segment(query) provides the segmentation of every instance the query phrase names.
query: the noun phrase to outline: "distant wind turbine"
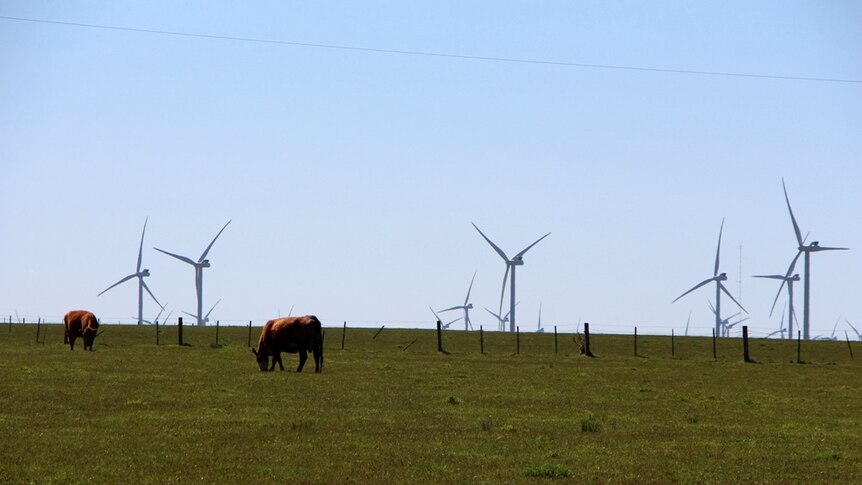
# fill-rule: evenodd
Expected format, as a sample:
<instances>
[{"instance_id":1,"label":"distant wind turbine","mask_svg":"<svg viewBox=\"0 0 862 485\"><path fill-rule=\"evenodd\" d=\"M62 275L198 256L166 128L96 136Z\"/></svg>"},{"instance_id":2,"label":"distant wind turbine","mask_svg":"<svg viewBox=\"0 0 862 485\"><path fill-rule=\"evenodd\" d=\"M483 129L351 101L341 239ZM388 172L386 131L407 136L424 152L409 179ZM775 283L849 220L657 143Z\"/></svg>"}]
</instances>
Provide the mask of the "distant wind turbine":
<instances>
[{"instance_id":1,"label":"distant wind turbine","mask_svg":"<svg viewBox=\"0 0 862 485\"><path fill-rule=\"evenodd\" d=\"M429 306L430 311L431 310L435 317L436 321L441 323L442 328L447 329L451 324L456 322L462 319L462 317L459 317L446 323L443 323L443 322L437 313Z\"/></svg>"},{"instance_id":2,"label":"distant wind turbine","mask_svg":"<svg viewBox=\"0 0 862 485\"><path fill-rule=\"evenodd\" d=\"M148 217L147 217L144 224L139 248L139 252L137 260L136 272L125 277L107 288L96 296L100 296L109 290L133 278L138 278L138 326L144 322L143 315L143 291L145 290L159 306L162 310L163 308L144 281L144 277L149 277L150 273L148 269L141 269L142 263L142 248Z\"/></svg>"},{"instance_id":3,"label":"distant wind turbine","mask_svg":"<svg viewBox=\"0 0 862 485\"><path fill-rule=\"evenodd\" d=\"M205 322L203 316L203 268L210 268L210 263L206 256L217 239L231 221L230 219L218 233L196 262L187 257L168 252L158 248L154 249L193 266L195 270L195 278L197 301L197 313L196 317L198 326L204 326Z\"/></svg>"},{"instance_id":4,"label":"distant wind turbine","mask_svg":"<svg viewBox=\"0 0 862 485\"><path fill-rule=\"evenodd\" d=\"M542 303L540 302L538 317L537 328L537 333L544 333L544 329L542 326L541 321L541 317Z\"/></svg>"},{"instance_id":5,"label":"distant wind turbine","mask_svg":"<svg viewBox=\"0 0 862 485\"><path fill-rule=\"evenodd\" d=\"M785 332L787 332L787 330L784 325L784 319L785 313L786 312L782 311L782 315L781 317L779 330L770 333L766 335L766 339L776 334L780 334L780 338L783 339L785 338Z\"/></svg>"},{"instance_id":6,"label":"distant wind turbine","mask_svg":"<svg viewBox=\"0 0 862 485\"><path fill-rule=\"evenodd\" d=\"M721 238L723 228L724 218L721 224L718 241L714 269L714 273L713 277L707 279L698 284L675 299L672 303L677 301L686 295L711 282L716 282L716 288L715 323L715 332L717 337L721 334L722 326L722 320L720 315L721 305L721 292L723 291L739 308L748 313L744 308L729 292L721 282L727 280L726 273L718 273L719 269Z\"/></svg>"},{"instance_id":7,"label":"distant wind turbine","mask_svg":"<svg viewBox=\"0 0 862 485\"><path fill-rule=\"evenodd\" d=\"M794 331L793 321L795 317L795 312L793 302L793 283L797 282L801 279L797 273L792 276L778 275L755 275L752 277L761 278L774 279L782 281L782 287L786 282L787 286L788 296L788 309L787 313L789 316L787 322L787 329L789 337L792 338ZM772 315L775 306L781 293L781 286L780 286L773 303L772 309L770 311L770 316ZM785 315L784 311L782 315Z\"/></svg>"},{"instance_id":8,"label":"distant wind turbine","mask_svg":"<svg viewBox=\"0 0 862 485\"><path fill-rule=\"evenodd\" d=\"M206 314L203 319L204 325L205 325L210 322L209 317L210 315L213 310L218 304L221 300L219 299L210 309ZM195 318L196 316L188 312L183 311L182 313L183 313L190 316L191 317Z\"/></svg>"},{"instance_id":9,"label":"distant wind turbine","mask_svg":"<svg viewBox=\"0 0 862 485\"><path fill-rule=\"evenodd\" d=\"M473 304L469 302L470 295L477 271L475 271L473 276L463 305L459 305L444 309L445 310L440 310L441 313L458 309L462 309L464 311L465 331L473 328L469 316L469 310L473 308Z\"/></svg>"},{"instance_id":10,"label":"distant wind turbine","mask_svg":"<svg viewBox=\"0 0 862 485\"><path fill-rule=\"evenodd\" d=\"M819 245L819 241L814 241L806 246L801 234L801 232L793 213L789 200L784 179L782 179L782 185L784 190L784 194L798 246L798 251L791 263L785 276L788 277L792 274L796 263L801 254L805 253L804 264L805 273L804 278L803 305L803 339L808 340L810 336L810 272L810 254L814 252L838 250L847 250L850 248L834 247L823 247Z\"/></svg>"},{"instance_id":11,"label":"distant wind turbine","mask_svg":"<svg viewBox=\"0 0 862 485\"><path fill-rule=\"evenodd\" d=\"M510 308L509 312L510 318L509 322L510 326L510 331L514 332L516 327L515 310L516 303L515 282L515 273L516 267L524 264L523 260L523 256L527 251L552 233L549 232L534 242L518 253L511 259L495 244L473 223L472 224L480 234L492 247L506 263L506 270L503 281L503 290L501 293L501 303L505 291L506 279L511 270L510 293Z\"/></svg>"},{"instance_id":12,"label":"distant wind turbine","mask_svg":"<svg viewBox=\"0 0 862 485\"><path fill-rule=\"evenodd\" d=\"M850 321L845 319L845 321L851 328L857 336L857 339L861 341L862 341L862 333L859 332L853 325Z\"/></svg>"}]
</instances>

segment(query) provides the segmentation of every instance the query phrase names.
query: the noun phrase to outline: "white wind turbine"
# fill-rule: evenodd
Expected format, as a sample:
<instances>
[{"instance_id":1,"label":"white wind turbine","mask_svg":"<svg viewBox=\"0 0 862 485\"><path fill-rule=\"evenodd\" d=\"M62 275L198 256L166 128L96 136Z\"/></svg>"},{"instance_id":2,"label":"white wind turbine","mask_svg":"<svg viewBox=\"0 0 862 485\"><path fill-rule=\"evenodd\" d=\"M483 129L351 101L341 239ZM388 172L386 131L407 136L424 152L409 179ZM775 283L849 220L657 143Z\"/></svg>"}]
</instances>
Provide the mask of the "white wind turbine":
<instances>
[{"instance_id":1,"label":"white wind turbine","mask_svg":"<svg viewBox=\"0 0 862 485\"><path fill-rule=\"evenodd\" d=\"M792 276L786 275L754 275L753 277L759 278L774 279L782 281L782 287L786 282L788 293L788 313L787 326L788 338L792 338L794 331L793 321L796 317L793 302L793 283L800 281L800 277L797 273ZM770 311L770 315L771 317L781 292L781 286L779 288Z\"/></svg>"},{"instance_id":2,"label":"white wind turbine","mask_svg":"<svg viewBox=\"0 0 862 485\"><path fill-rule=\"evenodd\" d=\"M221 300L219 299L210 309L206 314L203 319L204 325L208 324L210 320L209 321L209 316L213 310L218 304ZM183 313L191 317L196 318L196 316L188 312L183 311L182 313Z\"/></svg>"},{"instance_id":3,"label":"white wind turbine","mask_svg":"<svg viewBox=\"0 0 862 485\"><path fill-rule=\"evenodd\" d=\"M722 291L745 312L748 313L744 308L729 292L721 282L727 280L726 273L718 273L719 268L721 237L723 229L724 218L721 224L716 254L713 277L707 279L698 284L675 299L672 303L677 301L686 295L711 282L716 282L716 288L715 325L715 335L720 336L724 323L720 316L721 304L721 293Z\"/></svg>"},{"instance_id":4,"label":"white wind turbine","mask_svg":"<svg viewBox=\"0 0 862 485\"><path fill-rule=\"evenodd\" d=\"M508 313L510 316L510 331L514 332L516 327L515 310L516 303L515 282L515 268L524 264L523 259L523 255L531 248L543 239L550 235L550 232L546 234L534 242L518 253L511 259L495 244L473 223L472 224L480 234L492 247L506 263L506 271L504 274L501 296L501 307L503 296L505 291L506 279L511 270L510 293L510 309Z\"/></svg>"},{"instance_id":5,"label":"white wind turbine","mask_svg":"<svg viewBox=\"0 0 862 485\"><path fill-rule=\"evenodd\" d=\"M442 323L442 321L438 314L429 306L430 311L431 310L435 317L436 321L441 322L442 328L447 329L453 323L457 322L457 321L462 319L464 317L459 317L446 323Z\"/></svg>"},{"instance_id":6,"label":"white wind turbine","mask_svg":"<svg viewBox=\"0 0 862 485\"><path fill-rule=\"evenodd\" d=\"M143 315L143 291L146 290L147 292L159 306L162 310L164 308L158 301L144 281L144 277L149 277L150 273L148 269L141 269L142 263L142 247L148 218L146 218L144 224L139 248L139 252L137 261L136 272L125 277L107 288L96 296L100 296L109 290L133 278L138 278L138 326L144 322Z\"/></svg>"},{"instance_id":7,"label":"white wind turbine","mask_svg":"<svg viewBox=\"0 0 862 485\"><path fill-rule=\"evenodd\" d=\"M814 241L807 245L801 235L801 232L791 208L784 181L782 178L782 185L784 190L784 194L798 246L798 251L791 263L785 276L788 277L792 274L796 263L800 255L805 254L804 263L805 272L804 276L803 299L803 339L808 340L810 333L810 309L809 305L810 299L810 256L812 252L842 250L847 250L850 248L836 247L824 247L819 245L819 241Z\"/></svg>"},{"instance_id":8,"label":"white wind turbine","mask_svg":"<svg viewBox=\"0 0 862 485\"><path fill-rule=\"evenodd\" d=\"M537 333L544 333L544 329L542 326L541 321L541 317L542 303L540 302L538 317L537 329Z\"/></svg>"},{"instance_id":9,"label":"white wind turbine","mask_svg":"<svg viewBox=\"0 0 862 485\"><path fill-rule=\"evenodd\" d=\"M195 278L197 301L197 313L196 317L198 326L205 326L205 321L203 315L203 282L203 268L210 268L210 263L206 256L217 239L231 221L230 219L218 233L196 262L187 257L168 252L158 248L153 248L157 250L191 265L195 268Z\"/></svg>"},{"instance_id":10,"label":"white wind turbine","mask_svg":"<svg viewBox=\"0 0 862 485\"><path fill-rule=\"evenodd\" d=\"M469 316L469 310L473 308L473 304L469 302L471 290L474 282L477 271L475 271L473 276L463 305L454 306L440 311L441 313L444 312L459 309L463 309L464 313L465 331L473 328Z\"/></svg>"},{"instance_id":11,"label":"white wind turbine","mask_svg":"<svg viewBox=\"0 0 862 485\"><path fill-rule=\"evenodd\" d=\"M849 320L845 319L845 321L851 328L857 336L857 339L861 341L862 341L862 335Z\"/></svg>"}]
</instances>

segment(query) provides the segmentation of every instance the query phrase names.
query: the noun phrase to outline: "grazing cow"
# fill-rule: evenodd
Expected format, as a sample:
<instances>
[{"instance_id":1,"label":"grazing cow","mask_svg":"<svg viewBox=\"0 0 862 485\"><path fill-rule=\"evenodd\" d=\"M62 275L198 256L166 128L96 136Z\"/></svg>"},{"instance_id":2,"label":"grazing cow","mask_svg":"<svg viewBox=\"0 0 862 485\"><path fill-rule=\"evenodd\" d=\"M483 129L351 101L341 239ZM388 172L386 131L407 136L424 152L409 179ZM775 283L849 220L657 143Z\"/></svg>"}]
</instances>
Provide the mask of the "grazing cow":
<instances>
[{"instance_id":1,"label":"grazing cow","mask_svg":"<svg viewBox=\"0 0 862 485\"><path fill-rule=\"evenodd\" d=\"M301 372L307 359L307 353L312 352L314 360L316 373L320 373L323 361L322 337L321 324L317 317L312 315L281 318L268 321L261 332L257 349L251 348L254 354L261 371L273 371L277 362L283 372L284 368L281 357L281 352L294 353L299 353L299 365L296 372ZM267 370L270 356L274 357L271 364Z\"/></svg>"},{"instance_id":2,"label":"grazing cow","mask_svg":"<svg viewBox=\"0 0 862 485\"><path fill-rule=\"evenodd\" d=\"M95 315L89 311L79 310L70 311L64 316L65 336L70 345L70 350L74 349L75 340L79 337L82 337L84 342L84 350L93 350L93 343L98 331L99 324Z\"/></svg>"}]
</instances>

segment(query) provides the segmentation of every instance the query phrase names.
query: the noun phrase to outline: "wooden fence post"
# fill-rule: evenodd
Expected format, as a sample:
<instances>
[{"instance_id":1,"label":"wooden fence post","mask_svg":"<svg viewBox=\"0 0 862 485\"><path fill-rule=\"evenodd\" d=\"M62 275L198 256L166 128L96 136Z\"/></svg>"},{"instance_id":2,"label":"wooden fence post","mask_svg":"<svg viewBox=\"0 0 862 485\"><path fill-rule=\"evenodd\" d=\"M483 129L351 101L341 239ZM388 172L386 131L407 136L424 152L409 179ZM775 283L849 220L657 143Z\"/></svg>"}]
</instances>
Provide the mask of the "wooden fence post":
<instances>
[{"instance_id":1,"label":"wooden fence post","mask_svg":"<svg viewBox=\"0 0 862 485\"><path fill-rule=\"evenodd\" d=\"M589 323L584 323L584 346L583 353L589 357L594 357L591 351L590 344L590 338Z\"/></svg>"},{"instance_id":2,"label":"wooden fence post","mask_svg":"<svg viewBox=\"0 0 862 485\"><path fill-rule=\"evenodd\" d=\"M554 329L554 340L555 354L558 354L558 342L557 327L555 324Z\"/></svg>"},{"instance_id":3,"label":"wooden fence post","mask_svg":"<svg viewBox=\"0 0 862 485\"><path fill-rule=\"evenodd\" d=\"M438 348L438 352L443 352L442 337L442 325L440 320L437 320L436 325L437 323L437 336Z\"/></svg>"},{"instance_id":4,"label":"wooden fence post","mask_svg":"<svg viewBox=\"0 0 862 485\"><path fill-rule=\"evenodd\" d=\"M41 322L41 318L38 318L37 323L36 342L39 343L40 341L40 332Z\"/></svg>"},{"instance_id":5,"label":"wooden fence post","mask_svg":"<svg viewBox=\"0 0 862 485\"><path fill-rule=\"evenodd\" d=\"M183 344L183 317L178 317L178 345L182 346Z\"/></svg>"},{"instance_id":6,"label":"wooden fence post","mask_svg":"<svg viewBox=\"0 0 862 485\"><path fill-rule=\"evenodd\" d=\"M637 357L637 328L635 325L634 330L634 356Z\"/></svg>"},{"instance_id":7,"label":"wooden fence post","mask_svg":"<svg viewBox=\"0 0 862 485\"><path fill-rule=\"evenodd\" d=\"M519 355L520 351L520 339L519 326L516 326L516 355Z\"/></svg>"},{"instance_id":8,"label":"wooden fence post","mask_svg":"<svg viewBox=\"0 0 862 485\"><path fill-rule=\"evenodd\" d=\"M853 356L852 347L850 343L849 337L846 330L845 331L845 337L850 355L852 361L854 357Z\"/></svg>"},{"instance_id":9,"label":"wooden fence post","mask_svg":"<svg viewBox=\"0 0 862 485\"><path fill-rule=\"evenodd\" d=\"M345 348L346 328L346 322L345 320L343 326L342 339L341 346L341 350L344 350Z\"/></svg>"},{"instance_id":10,"label":"wooden fence post","mask_svg":"<svg viewBox=\"0 0 862 485\"><path fill-rule=\"evenodd\" d=\"M247 347L251 347L251 337L252 325L252 321L250 320L248 324L248 330Z\"/></svg>"},{"instance_id":11,"label":"wooden fence post","mask_svg":"<svg viewBox=\"0 0 862 485\"><path fill-rule=\"evenodd\" d=\"M742 329L743 344L744 356L744 362L751 362L749 354L748 328L748 326L743 326Z\"/></svg>"},{"instance_id":12,"label":"wooden fence post","mask_svg":"<svg viewBox=\"0 0 862 485\"><path fill-rule=\"evenodd\" d=\"M159 323L157 318L155 321L156 345L158 346L159 344Z\"/></svg>"},{"instance_id":13,"label":"wooden fence post","mask_svg":"<svg viewBox=\"0 0 862 485\"><path fill-rule=\"evenodd\" d=\"M717 360L716 339L716 334L715 329L712 329L712 340L713 356L714 360Z\"/></svg>"},{"instance_id":14,"label":"wooden fence post","mask_svg":"<svg viewBox=\"0 0 862 485\"><path fill-rule=\"evenodd\" d=\"M219 344L219 335L220 321L218 320L217 319L216 328L215 343L217 347Z\"/></svg>"},{"instance_id":15,"label":"wooden fence post","mask_svg":"<svg viewBox=\"0 0 862 485\"><path fill-rule=\"evenodd\" d=\"M381 333L385 326L384 324L375 334L372 339L372 340L376 339L379 334Z\"/></svg>"},{"instance_id":16,"label":"wooden fence post","mask_svg":"<svg viewBox=\"0 0 862 485\"><path fill-rule=\"evenodd\" d=\"M484 346L483 331L483 327L484 326L480 325L480 353L483 354L484 354Z\"/></svg>"}]
</instances>

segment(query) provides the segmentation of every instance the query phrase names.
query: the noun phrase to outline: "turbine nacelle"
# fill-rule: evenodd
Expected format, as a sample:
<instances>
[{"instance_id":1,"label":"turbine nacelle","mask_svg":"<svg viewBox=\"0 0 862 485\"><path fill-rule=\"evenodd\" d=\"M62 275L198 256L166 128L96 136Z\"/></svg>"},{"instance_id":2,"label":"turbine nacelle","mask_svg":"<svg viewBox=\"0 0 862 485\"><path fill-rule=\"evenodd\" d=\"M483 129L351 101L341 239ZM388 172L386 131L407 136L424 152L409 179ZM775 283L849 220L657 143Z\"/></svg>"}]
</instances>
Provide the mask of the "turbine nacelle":
<instances>
[{"instance_id":1,"label":"turbine nacelle","mask_svg":"<svg viewBox=\"0 0 862 485\"><path fill-rule=\"evenodd\" d=\"M726 273L721 273L715 277L715 280L718 281L725 281L728 279Z\"/></svg>"},{"instance_id":2,"label":"turbine nacelle","mask_svg":"<svg viewBox=\"0 0 862 485\"><path fill-rule=\"evenodd\" d=\"M142 277L149 277L150 275L150 273L148 269L145 269L139 273L139 276Z\"/></svg>"},{"instance_id":3,"label":"turbine nacelle","mask_svg":"<svg viewBox=\"0 0 862 485\"><path fill-rule=\"evenodd\" d=\"M206 259L198 263L198 266L204 268L208 268L210 267L210 263L208 259Z\"/></svg>"}]
</instances>

